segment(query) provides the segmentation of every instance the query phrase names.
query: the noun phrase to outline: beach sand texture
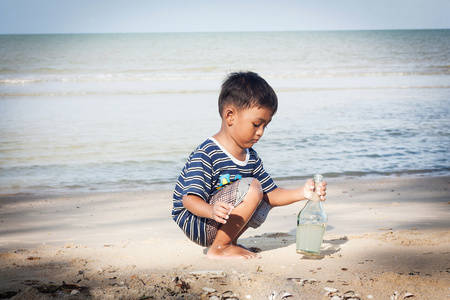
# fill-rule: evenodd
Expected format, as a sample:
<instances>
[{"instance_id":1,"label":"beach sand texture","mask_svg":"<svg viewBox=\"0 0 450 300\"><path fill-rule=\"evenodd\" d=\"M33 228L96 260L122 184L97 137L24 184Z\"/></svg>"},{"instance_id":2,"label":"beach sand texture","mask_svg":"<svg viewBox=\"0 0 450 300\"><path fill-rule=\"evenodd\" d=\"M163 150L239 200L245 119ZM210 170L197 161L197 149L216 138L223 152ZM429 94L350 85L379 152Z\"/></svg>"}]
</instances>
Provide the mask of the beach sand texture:
<instances>
[{"instance_id":1,"label":"beach sand texture","mask_svg":"<svg viewBox=\"0 0 450 300\"><path fill-rule=\"evenodd\" d=\"M328 199L324 205L329 219L320 259L306 259L295 252L296 215L304 203L274 209L262 227L248 231L241 239L243 246L260 248L262 258L248 261L237 260L213 261L206 259L205 249L189 241L171 219L171 190L98 194L35 196L25 195L1 196L0 217L0 298L23 299L51 299L55 298L78 299L283 299L348 299L352 294L354 299L450 299L450 194L448 190L450 177L395 178L378 179L328 180ZM301 183L280 181L279 186L291 187Z\"/></svg>"}]
</instances>

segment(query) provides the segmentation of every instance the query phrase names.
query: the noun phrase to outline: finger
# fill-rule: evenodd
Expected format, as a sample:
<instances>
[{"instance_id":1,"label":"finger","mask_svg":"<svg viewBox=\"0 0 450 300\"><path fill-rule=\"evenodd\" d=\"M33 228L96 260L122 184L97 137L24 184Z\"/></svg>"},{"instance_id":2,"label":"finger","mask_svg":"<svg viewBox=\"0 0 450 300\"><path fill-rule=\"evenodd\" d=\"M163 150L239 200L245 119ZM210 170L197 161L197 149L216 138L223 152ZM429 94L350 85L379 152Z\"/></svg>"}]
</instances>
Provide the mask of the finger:
<instances>
[{"instance_id":1,"label":"finger","mask_svg":"<svg viewBox=\"0 0 450 300\"><path fill-rule=\"evenodd\" d=\"M228 214L228 210L226 208L219 206L218 205L215 209L216 215L221 216L229 215Z\"/></svg>"},{"instance_id":2,"label":"finger","mask_svg":"<svg viewBox=\"0 0 450 300\"><path fill-rule=\"evenodd\" d=\"M226 224L227 222L227 221L221 218L217 217L216 216L215 221L219 222L217 223Z\"/></svg>"},{"instance_id":3,"label":"finger","mask_svg":"<svg viewBox=\"0 0 450 300\"><path fill-rule=\"evenodd\" d=\"M326 195L326 190L321 189L316 192L320 195Z\"/></svg>"},{"instance_id":4,"label":"finger","mask_svg":"<svg viewBox=\"0 0 450 300\"><path fill-rule=\"evenodd\" d=\"M215 220L220 223L222 224L226 224L227 220L230 217L226 214L217 214L214 216L214 220Z\"/></svg>"},{"instance_id":5,"label":"finger","mask_svg":"<svg viewBox=\"0 0 450 300\"><path fill-rule=\"evenodd\" d=\"M229 204L225 202L218 202L217 204L221 206L219 207L222 207L225 211L230 212L234 207Z\"/></svg>"},{"instance_id":6,"label":"finger","mask_svg":"<svg viewBox=\"0 0 450 300\"><path fill-rule=\"evenodd\" d=\"M219 216L222 214L223 215L228 215L229 210L226 206L222 205L225 203L216 203L214 206L214 213Z\"/></svg>"},{"instance_id":7,"label":"finger","mask_svg":"<svg viewBox=\"0 0 450 300\"><path fill-rule=\"evenodd\" d=\"M215 217L226 220L229 218L229 213L226 211L215 210L214 213Z\"/></svg>"},{"instance_id":8,"label":"finger","mask_svg":"<svg viewBox=\"0 0 450 300\"><path fill-rule=\"evenodd\" d=\"M324 186L319 186L318 190L318 194L323 195L327 194L326 193L326 185L322 185Z\"/></svg>"},{"instance_id":9,"label":"finger","mask_svg":"<svg viewBox=\"0 0 450 300\"><path fill-rule=\"evenodd\" d=\"M228 205L227 212L227 213L229 216L234 208L234 206L230 205Z\"/></svg>"}]
</instances>

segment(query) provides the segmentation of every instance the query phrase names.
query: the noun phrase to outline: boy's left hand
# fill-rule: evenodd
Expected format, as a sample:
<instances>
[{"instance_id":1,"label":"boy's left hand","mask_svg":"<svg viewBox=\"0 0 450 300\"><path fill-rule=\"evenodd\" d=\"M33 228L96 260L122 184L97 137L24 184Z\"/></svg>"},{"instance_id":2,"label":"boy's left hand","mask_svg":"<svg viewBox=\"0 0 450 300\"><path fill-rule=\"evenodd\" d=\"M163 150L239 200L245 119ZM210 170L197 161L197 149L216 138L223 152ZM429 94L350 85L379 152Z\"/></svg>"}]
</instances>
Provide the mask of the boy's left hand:
<instances>
[{"instance_id":1,"label":"boy's left hand","mask_svg":"<svg viewBox=\"0 0 450 300\"><path fill-rule=\"evenodd\" d=\"M314 182L312 179L308 179L303 188L303 194L305 198L310 200L316 201L318 200L312 199L311 200L314 191ZM320 201L325 201L326 199L326 187L327 183L324 181L318 185L317 194L319 195Z\"/></svg>"}]
</instances>

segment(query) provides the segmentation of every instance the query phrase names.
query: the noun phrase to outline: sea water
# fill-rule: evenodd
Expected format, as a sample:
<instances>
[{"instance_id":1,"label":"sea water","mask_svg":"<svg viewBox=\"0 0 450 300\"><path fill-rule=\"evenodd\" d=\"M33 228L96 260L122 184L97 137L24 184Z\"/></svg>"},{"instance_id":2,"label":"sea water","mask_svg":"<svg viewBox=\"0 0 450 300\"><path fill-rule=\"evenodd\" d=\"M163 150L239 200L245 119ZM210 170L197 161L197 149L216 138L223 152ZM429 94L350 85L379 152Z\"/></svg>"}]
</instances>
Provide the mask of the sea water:
<instances>
[{"instance_id":1,"label":"sea water","mask_svg":"<svg viewBox=\"0 0 450 300\"><path fill-rule=\"evenodd\" d=\"M325 230L325 227L320 225L297 225L297 242L296 249L297 253L309 255L319 255L321 247Z\"/></svg>"},{"instance_id":2,"label":"sea water","mask_svg":"<svg viewBox=\"0 0 450 300\"><path fill-rule=\"evenodd\" d=\"M318 171L328 178L353 176L448 175L450 171L450 51L450 30L283 32L113 34L0 35L0 193L62 193L67 192L172 189L184 163L192 150L220 129L217 101L222 81L229 71L252 70L263 76L278 94L279 109L260 140L254 147L264 162L264 167L275 180L302 180Z\"/></svg>"}]
</instances>

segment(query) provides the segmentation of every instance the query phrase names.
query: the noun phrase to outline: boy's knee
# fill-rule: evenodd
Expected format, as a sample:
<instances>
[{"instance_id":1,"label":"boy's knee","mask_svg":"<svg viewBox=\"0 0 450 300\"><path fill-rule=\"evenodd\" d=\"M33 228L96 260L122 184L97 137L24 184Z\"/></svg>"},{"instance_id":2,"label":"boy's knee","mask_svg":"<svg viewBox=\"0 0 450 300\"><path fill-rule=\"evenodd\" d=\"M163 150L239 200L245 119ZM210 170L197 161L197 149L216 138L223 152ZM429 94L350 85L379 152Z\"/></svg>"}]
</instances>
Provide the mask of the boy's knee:
<instances>
[{"instance_id":1,"label":"boy's knee","mask_svg":"<svg viewBox=\"0 0 450 300\"><path fill-rule=\"evenodd\" d=\"M256 179L253 179L250 185L248 192L248 194L252 195L253 197L259 201L262 200L263 196L263 191L261 183Z\"/></svg>"},{"instance_id":2,"label":"boy's knee","mask_svg":"<svg viewBox=\"0 0 450 300\"><path fill-rule=\"evenodd\" d=\"M252 189L256 192L261 194L262 196L263 192L261 183L257 179L253 179L251 185L250 184L250 189Z\"/></svg>"},{"instance_id":3,"label":"boy's knee","mask_svg":"<svg viewBox=\"0 0 450 300\"><path fill-rule=\"evenodd\" d=\"M255 178L247 177L248 178L244 178L239 181L238 194L239 203L241 202L239 201L249 202L253 202L257 206L262 199L263 197L263 191L261 183L256 179Z\"/></svg>"}]
</instances>

